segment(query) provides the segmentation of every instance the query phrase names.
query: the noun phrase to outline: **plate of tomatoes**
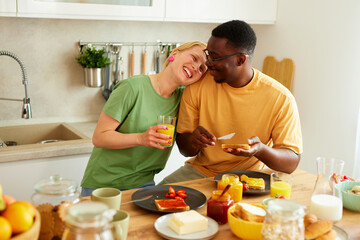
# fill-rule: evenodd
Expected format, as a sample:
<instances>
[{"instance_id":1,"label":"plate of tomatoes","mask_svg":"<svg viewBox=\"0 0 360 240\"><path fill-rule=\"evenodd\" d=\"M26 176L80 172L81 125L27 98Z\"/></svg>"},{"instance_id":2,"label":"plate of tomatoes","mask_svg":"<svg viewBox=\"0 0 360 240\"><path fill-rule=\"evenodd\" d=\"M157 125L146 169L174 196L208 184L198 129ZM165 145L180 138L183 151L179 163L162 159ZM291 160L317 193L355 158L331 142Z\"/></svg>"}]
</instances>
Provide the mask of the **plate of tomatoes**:
<instances>
[{"instance_id":1,"label":"plate of tomatoes","mask_svg":"<svg viewBox=\"0 0 360 240\"><path fill-rule=\"evenodd\" d=\"M133 202L138 206L149 211L160 213L170 213L175 211L162 211L158 210L155 204L155 199L169 199L182 198L185 202L190 208L190 210L194 210L204 206L207 200L205 195L199 191L195 189L183 186L175 185L158 185L142 188L132 194L132 200L140 199L152 195L152 197L142 201Z\"/></svg>"}]
</instances>

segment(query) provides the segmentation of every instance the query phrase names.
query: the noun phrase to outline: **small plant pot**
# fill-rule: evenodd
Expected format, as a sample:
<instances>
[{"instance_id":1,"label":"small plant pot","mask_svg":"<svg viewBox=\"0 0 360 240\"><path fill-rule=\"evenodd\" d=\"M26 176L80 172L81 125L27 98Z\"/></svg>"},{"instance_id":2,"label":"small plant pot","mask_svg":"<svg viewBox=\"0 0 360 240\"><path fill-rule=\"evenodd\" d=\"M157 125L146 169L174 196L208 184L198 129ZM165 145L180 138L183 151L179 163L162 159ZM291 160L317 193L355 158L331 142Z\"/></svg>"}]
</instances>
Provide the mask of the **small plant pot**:
<instances>
[{"instance_id":1,"label":"small plant pot","mask_svg":"<svg viewBox=\"0 0 360 240\"><path fill-rule=\"evenodd\" d=\"M84 68L85 80L85 86L90 87L102 87L104 83L105 75L105 73L104 68Z\"/></svg>"}]
</instances>

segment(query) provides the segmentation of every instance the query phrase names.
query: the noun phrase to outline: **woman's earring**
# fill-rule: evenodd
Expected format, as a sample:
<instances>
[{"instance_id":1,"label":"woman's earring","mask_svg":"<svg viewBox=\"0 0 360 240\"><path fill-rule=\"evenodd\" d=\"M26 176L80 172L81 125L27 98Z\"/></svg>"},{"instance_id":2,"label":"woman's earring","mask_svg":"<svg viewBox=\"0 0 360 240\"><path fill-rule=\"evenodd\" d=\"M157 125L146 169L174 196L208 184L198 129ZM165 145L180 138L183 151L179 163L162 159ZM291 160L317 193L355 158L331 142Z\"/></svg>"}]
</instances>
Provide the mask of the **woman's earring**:
<instances>
[{"instance_id":1,"label":"woman's earring","mask_svg":"<svg viewBox=\"0 0 360 240\"><path fill-rule=\"evenodd\" d=\"M173 62L174 61L174 57L172 56L171 55L168 59L169 62Z\"/></svg>"}]
</instances>

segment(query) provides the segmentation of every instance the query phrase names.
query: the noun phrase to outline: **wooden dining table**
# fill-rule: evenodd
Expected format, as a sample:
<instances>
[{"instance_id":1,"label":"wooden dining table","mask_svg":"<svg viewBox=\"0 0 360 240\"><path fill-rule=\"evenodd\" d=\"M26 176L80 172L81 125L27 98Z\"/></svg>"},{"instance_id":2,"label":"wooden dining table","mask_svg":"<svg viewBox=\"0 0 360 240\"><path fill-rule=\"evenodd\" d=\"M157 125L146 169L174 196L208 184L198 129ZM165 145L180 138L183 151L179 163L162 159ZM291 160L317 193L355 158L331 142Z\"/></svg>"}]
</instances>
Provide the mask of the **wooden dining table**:
<instances>
[{"instance_id":1,"label":"wooden dining table","mask_svg":"<svg viewBox=\"0 0 360 240\"><path fill-rule=\"evenodd\" d=\"M121 205L121 209L127 211L130 215L128 234L128 240L139 239L163 239L156 231L154 224L157 219L163 215L158 213L149 211L142 208L133 203ZM309 207L311 195L316 181L316 176L300 169L296 169L292 174L294 178L292 186L291 199L305 206ZM360 213L351 211L344 209L342 219L338 222L335 225L347 232L351 240L356 239L360 239ZM183 186L195 189L203 193L209 199L212 191L216 189L216 182L211 178L174 183L173 185ZM238 239L231 231L228 224L219 225L219 230L213 239L219 239L223 240L232 239ZM260 195L245 195L243 197L242 202L251 203L262 203L263 199L270 197L270 194ZM130 201L133 193L140 189L122 191L122 202ZM206 204L197 210L202 215L206 216ZM270 173L274 171L265 168L264 173Z\"/></svg>"}]
</instances>

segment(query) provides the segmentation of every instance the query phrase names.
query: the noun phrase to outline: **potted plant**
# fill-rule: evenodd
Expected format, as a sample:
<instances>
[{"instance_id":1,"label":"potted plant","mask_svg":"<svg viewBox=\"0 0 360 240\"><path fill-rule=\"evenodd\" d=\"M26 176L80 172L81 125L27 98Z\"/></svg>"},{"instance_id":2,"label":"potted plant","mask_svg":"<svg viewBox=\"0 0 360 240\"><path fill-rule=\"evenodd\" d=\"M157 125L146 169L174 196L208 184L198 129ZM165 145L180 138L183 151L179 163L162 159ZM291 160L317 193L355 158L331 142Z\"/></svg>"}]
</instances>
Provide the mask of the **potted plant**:
<instances>
[{"instance_id":1,"label":"potted plant","mask_svg":"<svg viewBox=\"0 0 360 240\"><path fill-rule=\"evenodd\" d=\"M85 85L89 87L100 87L103 85L104 81L104 77L105 73L104 69L111 64L111 62L109 58L105 56L105 52L104 48L99 50L95 47L87 47L85 50L80 52L80 56L76 59L79 64L84 68L85 78Z\"/></svg>"}]
</instances>

